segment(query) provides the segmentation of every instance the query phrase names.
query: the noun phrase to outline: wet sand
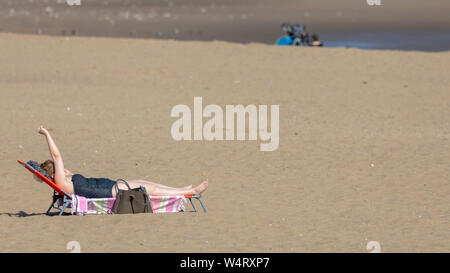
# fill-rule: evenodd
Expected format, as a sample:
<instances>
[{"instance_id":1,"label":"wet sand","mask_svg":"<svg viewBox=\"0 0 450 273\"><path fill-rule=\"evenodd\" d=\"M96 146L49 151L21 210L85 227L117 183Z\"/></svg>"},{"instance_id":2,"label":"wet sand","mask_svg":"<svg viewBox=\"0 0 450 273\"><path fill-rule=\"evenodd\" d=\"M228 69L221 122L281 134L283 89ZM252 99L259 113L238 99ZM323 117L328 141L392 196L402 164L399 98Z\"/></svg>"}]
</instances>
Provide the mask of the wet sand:
<instances>
[{"instance_id":1,"label":"wet sand","mask_svg":"<svg viewBox=\"0 0 450 273\"><path fill-rule=\"evenodd\" d=\"M2 123L0 149L0 252L68 252L65 245L70 241L79 241L84 252L365 252L368 241L379 241L382 252L450 252L449 205L450 100L448 70L450 52L427 53L328 48L307 48L303 50L259 44L237 44L225 42L193 42L132 39L88 38L6 34L0 35L0 114ZM49 157L44 138L35 131L41 123L49 128L62 153L67 168L87 176L132 179L141 178L173 186L196 184L208 177L211 185L203 197L210 212L202 213L50 217L43 215L50 202L51 190L45 185L35 182L27 171L17 164L16 159L43 161ZM202 96L204 104L280 105L280 147L275 152L260 152L259 141L174 141L169 133L175 118L169 117L172 106L185 104L193 108L193 96Z\"/></svg>"},{"instance_id":2,"label":"wet sand","mask_svg":"<svg viewBox=\"0 0 450 273\"><path fill-rule=\"evenodd\" d=\"M82 1L82 6L68 6L64 0L10 0L0 2L0 30L4 32L62 35L122 37L209 41L216 40L244 43L261 43L272 44L283 34L280 27L283 22L307 24L310 33L319 33L327 46L344 46L385 49L397 49L434 51L439 50L450 50L450 42L446 37L450 36L450 1L430 1L410 0L382 1L382 6L368 6L365 0L343 0L339 1L315 0L282 0L232 0L228 1L198 0L170 0L161 1L126 0ZM368 32L369 36L357 35L360 31Z\"/></svg>"},{"instance_id":3,"label":"wet sand","mask_svg":"<svg viewBox=\"0 0 450 273\"><path fill-rule=\"evenodd\" d=\"M321 34L320 37L324 42L324 47L337 47L369 49L381 49L418 51L437 52L450 50L450 31L398 29L396 30L373 30L349 31L326 33Z\"/></svg>"}]
</instances>

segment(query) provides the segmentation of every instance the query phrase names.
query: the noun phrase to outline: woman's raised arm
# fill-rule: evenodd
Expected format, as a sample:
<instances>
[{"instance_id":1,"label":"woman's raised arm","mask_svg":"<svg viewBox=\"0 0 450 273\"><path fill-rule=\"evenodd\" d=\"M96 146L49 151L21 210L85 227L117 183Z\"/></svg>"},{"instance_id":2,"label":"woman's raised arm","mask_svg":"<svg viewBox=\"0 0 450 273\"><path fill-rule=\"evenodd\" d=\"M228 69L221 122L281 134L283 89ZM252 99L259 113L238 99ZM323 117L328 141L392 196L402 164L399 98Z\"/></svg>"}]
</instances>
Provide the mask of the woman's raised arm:
<instances>
[{"instance_id":1,"label":"woman's raised arm","mask_svg":"<svg viewBox=\"0 0 450 273\"><path fill-rule=\"evenodd\" d=\"M59 186L64 189L66 189L68 185L67 184L65 177L64 166L61 154L59 150L47 129L42 126L40 126L38 132L46 137L47 142L51 156L54 162L54 180L58 186Z\"/></svg>"},{"instance_id":2,"label":"woman's raised arm","mask_svg":"<svg viewBox=\"0 0 450 273\"><path fill-rule=\"evenodd\" d=\"M56 161L56 158L61 157L60 151L59 150L51 136L47 129L42 126L42 124L39 128L38 132L46 137L47 142L49 149L49 151L51 155L53 160Z\"/></svg>"}]
</instances>

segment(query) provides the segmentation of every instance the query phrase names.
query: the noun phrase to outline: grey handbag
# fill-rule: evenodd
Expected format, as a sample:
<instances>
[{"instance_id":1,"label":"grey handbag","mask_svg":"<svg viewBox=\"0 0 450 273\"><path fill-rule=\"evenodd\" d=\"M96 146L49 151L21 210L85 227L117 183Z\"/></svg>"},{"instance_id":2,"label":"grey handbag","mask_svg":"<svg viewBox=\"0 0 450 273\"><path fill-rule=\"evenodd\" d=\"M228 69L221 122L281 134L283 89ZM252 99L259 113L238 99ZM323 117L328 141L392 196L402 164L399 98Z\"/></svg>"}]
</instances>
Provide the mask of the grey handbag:
<instances>
[{"instance_id":1,"label":"grey handbag","mask_svg":"<svg viewBox=\"0 0 450 273\"><path fill-rule=\"evenodd\" d=\"M131 214L140 213L153 213L151 206L150 200L145 188L141 186L142 187L131 189L129 185L125 180L119 179L115 185L116 193L116 200L114 204L113 211L114 214L126 214L133 213ZM122 190L118 188L118 183L123 183L127 186L128 190Z\"/></svg>"}]
</instances>

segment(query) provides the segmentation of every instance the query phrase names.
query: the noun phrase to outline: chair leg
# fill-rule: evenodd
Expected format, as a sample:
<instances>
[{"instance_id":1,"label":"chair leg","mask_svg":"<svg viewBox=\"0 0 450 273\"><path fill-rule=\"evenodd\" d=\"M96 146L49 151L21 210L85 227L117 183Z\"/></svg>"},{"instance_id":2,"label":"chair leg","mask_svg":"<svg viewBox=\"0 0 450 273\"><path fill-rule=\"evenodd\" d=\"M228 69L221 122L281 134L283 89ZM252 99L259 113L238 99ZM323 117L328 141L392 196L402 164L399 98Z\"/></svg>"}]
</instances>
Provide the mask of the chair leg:
<instances>
[{"instance_id":1,"label":"chair leg","mask_svg":"<svg viewBox=\"0 0 450 273\"><path fill-rule=\"evenodd\" d=\"M53 208L55 201L53 201L48 209L46 213L46 215L49 215L52 208Z\"/></svg>"},{"instance_id":2,"label":"chair leg","mask_svg":"<svg viewBox=\"0 0 450 273\"><path fill-rule=\"evenodd\" d=\"M68 204L66 201L63 206L60 210L60 214L59 212L58 216L61 216L65 210L67 208Z\"/></svg>"},{"instance_id":3,"label":"chair leg","mask_svg":"<svg viewBox=\"0 0 450 273\"><path fill-rule=\"evenodd\" d=\"M53 200L51 204L46 213L46 215L50 215L50 213L51 209L55 209L59 211L58 216L61 216L64 211L72 201L69 200L64 196L57 195L55 191L52 198ZM63 204L61 209L61 205L55 206L55 203L59 201L61 198Z\"/></svg>"},{"instance_id":4,"label":"chair leg","mask_svg":"<svg viewBox=\"0 0 450 273\"><path fill-rule=\"evenodd\" d=\"M61 209L60 210L59 216L61 216L64 212L67 207L71 204L72 204L72 200L68 199L65 195L63 198L63 205Z\"/></svg>"},{"instance_id":5,"label":"chair leg","mask_svg":"<svg viewBox=\"0 0 450 273\"><path fill-rule=\"evenodd\" d=\"M199 201L202 207L204 212L205 212L206 214L207 210L201 199L201 196L199 195L195 195L197 196L191 196L193 197L191 198L189 198L191 204L194 209L195 212L198 212L198 210L195 205L193 201L192 202L192 198L195 198L196 199Z\"/></svg>"},{"instance_id":6,"label":"chair leg","mask_svg":"<svg viewBox=\"0 0 450 273\"><path fill-rule=\"evenodd\" d=\"M200 196L199 198L198 198L198 199L205 213L207 212L207 210L203 203Z\"/></svg>"},{"instance_id":7,"label":"chair leg","mask_svg":"<svg viewBox=\"0 0 450 273\"><path fill-rule=\"evenodd\" d=\"M59 208L55 206L55 204L58 200L58 198L53 197L53 201L48 209L46 213L46 215L50 215L50 212L52 208L59 209Z\"/></svg>"},{"instance_id":8,"label":"chair leg","mask_svg":"<svg viewBox=\"0 0 450 273\"><path fill-rule=\"evenodd\" d=\"M195 205L192 200L192 198L189 198L191 204L194 209L195 213L196 212L198 211Z\"/></svg>"}]
</instances>

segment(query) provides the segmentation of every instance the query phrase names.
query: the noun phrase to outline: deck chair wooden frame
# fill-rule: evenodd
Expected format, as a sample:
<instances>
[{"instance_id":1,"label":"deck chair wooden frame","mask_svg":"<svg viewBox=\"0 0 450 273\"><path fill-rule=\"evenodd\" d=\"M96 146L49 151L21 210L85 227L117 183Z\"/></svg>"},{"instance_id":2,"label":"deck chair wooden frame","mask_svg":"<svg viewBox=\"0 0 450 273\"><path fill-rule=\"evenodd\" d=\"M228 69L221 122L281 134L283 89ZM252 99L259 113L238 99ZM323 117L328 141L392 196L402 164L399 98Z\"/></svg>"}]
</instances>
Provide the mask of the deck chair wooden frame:
<instances>
[{"instance_id":1,"label":"deck chair wooden frame","mask_svg":"<svg viewBox=\"0 0 450 273\"><path fill-rule=\"evenodd\" d=\"M17 160L19 164L20 164L53 189L52 202L47 211L45 215L50 215L51 210L54 209L58 210L58 216L61 216L67 207L68 208L72 203L72 199L71 195L67 193L58 186L54 181L49 179L42 174L38 171L28 164L20 160ZM204 212L207 212L207 210L201 199L201 195L185 195L184 197L189 200L195 212L198 212L198 210L194 203L192 199L196 199L200 203L202 207Z\"/></svg>"}]
</instances>

